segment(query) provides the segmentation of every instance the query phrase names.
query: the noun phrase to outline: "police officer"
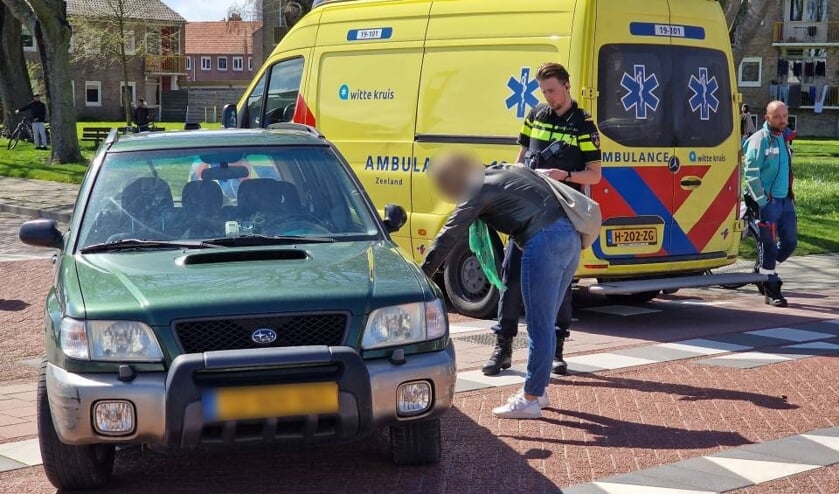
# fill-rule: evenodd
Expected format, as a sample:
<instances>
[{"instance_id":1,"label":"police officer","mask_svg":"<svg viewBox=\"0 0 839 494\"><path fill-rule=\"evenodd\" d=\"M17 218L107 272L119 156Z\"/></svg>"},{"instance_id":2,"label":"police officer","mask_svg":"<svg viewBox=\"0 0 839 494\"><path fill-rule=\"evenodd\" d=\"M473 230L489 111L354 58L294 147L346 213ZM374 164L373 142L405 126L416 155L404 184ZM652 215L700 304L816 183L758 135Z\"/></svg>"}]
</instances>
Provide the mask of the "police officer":
<instances>
[{"instance_id":1,"label":"police officer","mask_svg":"<svg viewBox=\"0 0 839 494\"><path fill-rule=\"evenodd\" d=\"M596 184L601 180L601 153L599 147L599 135L591 116L578 106L571 96L570 76L564 67L557 63L547 63L538 68L536 79L546 102L533 108L525 120L518 141L521 147L517 162L542 171L551 177L579 190L585 185ZM496 335L496 343L493 353L482 369L484 375L496 375L511 365L513 339L517 334L519 321L522 311L522 298L520 279L522 252L513 242L508 242L502 269L502 278L507 288L501 294L498 312L498 323L492 328ZM557 336L553 372L557 374L565 374L568 369L563 357L564 342L572 320L571 289L570 283L557 316Z\"/></svg>"}]
</instances>

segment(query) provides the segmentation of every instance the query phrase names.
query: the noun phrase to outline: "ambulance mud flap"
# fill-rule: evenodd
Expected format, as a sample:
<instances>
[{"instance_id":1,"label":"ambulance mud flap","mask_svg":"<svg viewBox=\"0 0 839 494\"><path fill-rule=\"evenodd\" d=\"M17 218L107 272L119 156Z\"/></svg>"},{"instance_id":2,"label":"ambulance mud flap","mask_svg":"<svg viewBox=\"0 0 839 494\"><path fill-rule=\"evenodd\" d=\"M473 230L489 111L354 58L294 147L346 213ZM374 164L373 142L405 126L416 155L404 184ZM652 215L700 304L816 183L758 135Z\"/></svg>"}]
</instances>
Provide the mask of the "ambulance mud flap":
<instances>
[{"instance_id":1,"label":"ambulance mud flap","mask_svg":"<svg viewBox=\"0 0 839 494\"><path fill-rule=\"evenodd\" d=\"M694 288L729 285L744 285L766 281L767 276L755 273L726 273L718 274L655 279L603 282L588 287L591 293L606 295L627 295L642 292L675 290L685 288Z\"/></svg>"}]
</instances>

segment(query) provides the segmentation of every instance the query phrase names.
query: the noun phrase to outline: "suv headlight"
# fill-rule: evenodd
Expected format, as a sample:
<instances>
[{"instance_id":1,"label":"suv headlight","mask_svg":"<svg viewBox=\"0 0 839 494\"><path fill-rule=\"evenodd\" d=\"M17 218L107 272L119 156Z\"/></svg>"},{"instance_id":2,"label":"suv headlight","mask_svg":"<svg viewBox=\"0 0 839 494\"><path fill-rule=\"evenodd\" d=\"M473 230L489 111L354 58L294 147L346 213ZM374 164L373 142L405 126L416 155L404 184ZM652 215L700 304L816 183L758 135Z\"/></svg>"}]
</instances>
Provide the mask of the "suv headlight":
<instances>
[{"instance_id":1,"label":"suv headlight","mask_svg":"<svg viewBox=\"0 0 839 494\"><path fill-rule=\"evenodd\" d=\"M361 346L365 349L372 349L421 342L441 338L447 333L448 327L444 305L442 301L438 299L433 301L407 304L378 309L370 313Z\"/></svg>"},{"instance_id":2,"label":"suv headlight","mask_svg":"<svg viewBox=\"0 0 839 494\"><path fill-rule=\"evenodd\" d=\"M65 355L74 359L104 361L151 362L159 362L164 358L158 342L151 328L144 323L135 321L82 321L66 318L61 321L60 332L60 345Z\"/></svg>"}]
</instances>

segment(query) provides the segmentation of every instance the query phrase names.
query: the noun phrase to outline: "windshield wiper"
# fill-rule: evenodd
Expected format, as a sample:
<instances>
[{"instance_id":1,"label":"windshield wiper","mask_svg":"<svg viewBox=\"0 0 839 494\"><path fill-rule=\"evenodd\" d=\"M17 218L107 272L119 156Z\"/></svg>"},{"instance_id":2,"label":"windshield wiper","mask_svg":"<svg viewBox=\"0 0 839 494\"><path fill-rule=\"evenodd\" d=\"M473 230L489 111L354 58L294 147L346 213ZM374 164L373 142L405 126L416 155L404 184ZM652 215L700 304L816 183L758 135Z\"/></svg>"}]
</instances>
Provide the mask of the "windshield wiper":
<instances>
[{"instance_id":1,"label":"windshield wiper","mask_svg":"<svg viewBox=\"0 0 839 494\"><path fill-rule=\"evenodd\" d=\"M85 247L79 251L83 254L109 252L132 250L153 249L199 249L208 248L213 246L200 241L160 241L133 239L125 239L117 241L95 244Z\"/></svg>"},{"instance_id":2,"label":"windshield wiper","mask_svg":"<svg viewBox=\"0 0 839 494\"><path fill-rule=\"evenodd\" d=\"M202 243L209 246L221 246L228 247L249 246L272 245L284 245L302 243L330 243L334 242L334 238L324 237L294 236L278 236L254 234L236 236L234 237L223 237L205 240Z\"/></svg>"}]
</instances>

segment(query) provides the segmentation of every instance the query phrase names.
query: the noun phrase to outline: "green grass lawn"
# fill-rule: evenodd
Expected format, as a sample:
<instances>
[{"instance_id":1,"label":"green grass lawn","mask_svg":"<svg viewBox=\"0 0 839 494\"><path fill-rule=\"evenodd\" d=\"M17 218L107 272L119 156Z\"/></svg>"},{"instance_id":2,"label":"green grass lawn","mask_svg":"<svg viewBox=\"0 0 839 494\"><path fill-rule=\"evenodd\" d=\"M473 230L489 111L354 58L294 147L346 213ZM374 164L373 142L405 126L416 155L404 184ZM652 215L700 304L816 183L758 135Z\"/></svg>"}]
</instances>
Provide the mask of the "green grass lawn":
<instances>
[{"instance_id":1,"label":"green grass lawn","mask_svg":"<svg viewBox=\"0 0 839 494\"><path fill-rule=\"evenodd\" d=\"M801 255L832 252L839 253L839 140L817 140L799 139L794 142L795 195L799 224L799 243L796 254Z\"/></svg>"},{"instance_id":2,"label":"green grass lawn","mask_svg":"<svg viewBox=\"0 0 839 494\"><path fill-rule=\"evenodd\" d=\"M33 144L26 142L20 142L14 150L9 151L6 146L8 141L0 138L0 176L25 178L70 183L80 183L87 168L87 164L97 149L92 141L80 141L83 158L83 162L76 164L56 165L48 163L49 152L35 150ZM81 139L83 127L124 127L125 122L79 122L77 126L78 134ZM161 123L157 125L168 130L176 130L183 129L184 123ZM220 123L202 123L202 128L213 129L220 128Z\"/></svg>"}]
</instances>

